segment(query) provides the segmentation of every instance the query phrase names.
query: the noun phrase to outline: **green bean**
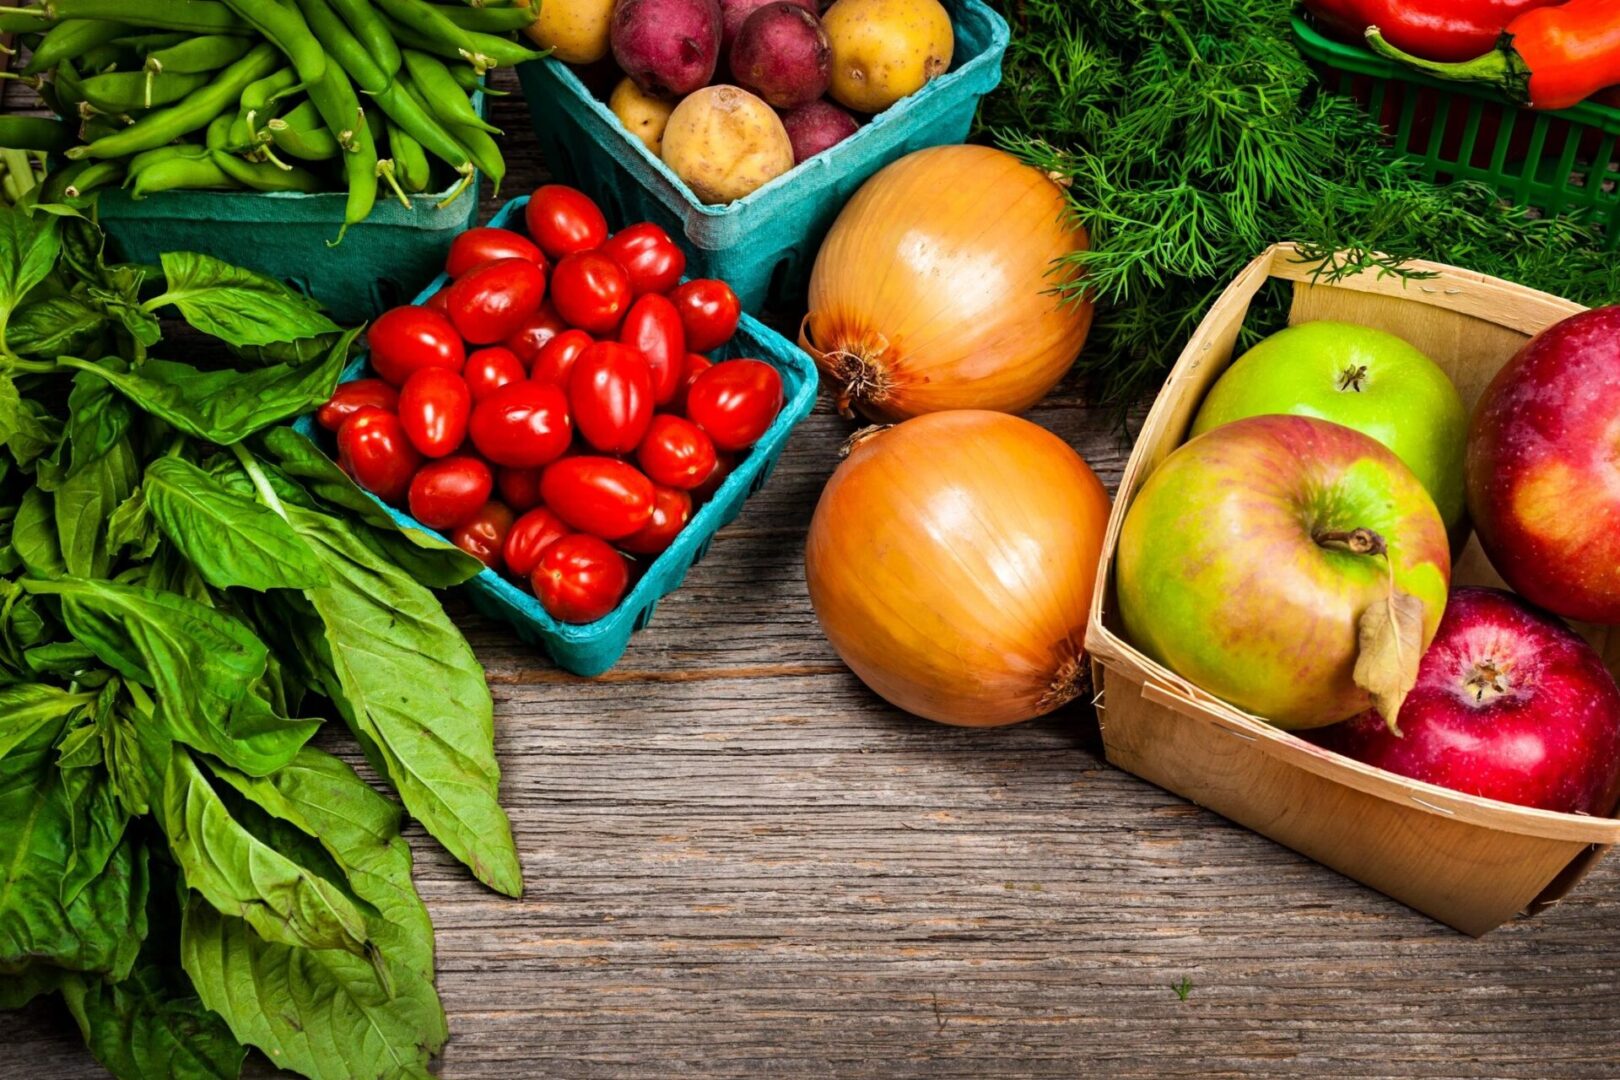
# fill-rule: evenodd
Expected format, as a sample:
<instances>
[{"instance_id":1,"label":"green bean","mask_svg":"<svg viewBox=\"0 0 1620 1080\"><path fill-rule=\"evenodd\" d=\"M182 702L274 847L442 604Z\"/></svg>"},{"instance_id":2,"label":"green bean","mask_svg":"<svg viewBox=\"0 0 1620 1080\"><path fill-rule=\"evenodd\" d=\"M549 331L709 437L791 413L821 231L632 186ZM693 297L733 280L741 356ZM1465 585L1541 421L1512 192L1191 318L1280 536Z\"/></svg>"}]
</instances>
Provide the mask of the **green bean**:
<instances>
[{"instance_id":1,"label":"green bean","mask_svg":"<svg viewBox=\"0 0 1620 1080\"><path fill-rule=\"evenodd\" d=\"M172 157L154 163L134 176L131 198L139 200L152 193L171 190L217 189L232 190L241 186L221 168L211 155L206 152L200 158Z\"/></svg>"},{"instance_id":2,"label":"green bean","mask_svg":"<svg viewBox=\"0 0 1620 1080\"><path fill-rule=\"evenodd\" d=\"M470 66L465 64L453 64L447 66L458 85L468 94L481 93L491 97L507 96L509 91L496 89L486 84L485 77L481 75Z\"/></svg>"},{"instance_id":3,"label":"green bean","mask_svg":"<svg viewBox=\"0 0 1620 1080\"><path fill-rule=\"evenodd\" d=\"M401 53L386 23L373 7L370 0L331 0L331 5L342 18L376 64L390 79L400 70L402 63Z\"/></svg>"},{"instance_id":4,"label":"green bean","mask_svg":"<svg viewBox=\"0 0 1620 1080\"><path fill-rule=\"evenodd\" d=\"M390 122L388 126L388 136L391 157L395 164L396 175L407 192L418 193L426 191L432 182L430 161L419 143L396 125Z\"/></svg>"},{"instance_id":5,"label":"green bean","mask_svg":"<svg viewBox=\"0 0 1620 1080\"><path fill-rule=\"evenodd\" d=\"M40 203L59 203L66 196L67 188L93 165L102 164L85 161L67 163L63 166L50 171L41 187Z\"/></svg>"},{"instance_id":6,"label":"green bean","mask_svg":"<svg viewBox=\"0 0 1620 1080\"><path fill-rule=\"evenodd\" d=\"M138 55L131 50L111 42L88 49L78 58L80 71L91 73L103 73L129 66L138 59Z\"/></svg>"},{"instance_id":7,"label":"green bean","mask_svg":"<svg viewBox=\"0 0 1620 1080\"><path fill-rule=\"evenodd\" d=\"M348 227L368 217L375 203L378 180L378 160L376 147L352 84L339 63L327 64L326 74L321 82L307 87L308 93L329 129L346 152L341 155L348 189L343 227L333 244L341 243Z\"/></svg>"},{"instance_id":8,"label":"green bean","mask_svg":"<svg viewBox=\"0 0 1620 1080\"><path fill-rule=\"evenodd\" d=\"M144 32L127 35L116 40L114 44L130 49L144 57L152 53L193 39L196 35L180 32L158 31L156 32Z\"/></svg>"},{"instance_id":9,"label":"green bean","mask_svg":"<svg viewBox=\"0 0 1620 1080\"><path fill-rule=\"evenodd\" d=\"M77 142L91 142L101 138L114 136L127 128L127 122L121 123L111 115L94 112L92 107L87 104L81 107L93 110L91 114L86 116L80 125Z\"/></svg>"},{"instance_id":10,"label":"green bean","mask_svg":"<svg viewBox=\"0 0 1620 1080\"><path fill-rule=\"evenodd\" d=\"M447 5L436 9L464 30L493 34L501 34L523 30L533 24L539 15L534 8L516 6L501 8L487 6L473 7Z\"/></svg>"},{"instance_id":11,"label":"green bean","mask_svg":"<svg viewBox=\"0 0 1620 1080\"><path fill-rule=\"evenodd\" d=\"M77 141L72 127L60 121L41 117L0 115L0 146L21 150L62 151L73 145Z\"/></svg>"},{"instance_id":12,"label":"green bean","mask_svg":"<svg viewBox=\"0 0 1620 1080\"><path fill-rule=\"evenodd\" d=\"M245 34L252 29L219 0L168 0L140 3L135 0L45 0L44 10L52 19L112 19L130 25L198 34L232 33Z\"/></svg>"},{"instance_id":13,"label":"green bean","mask_svg":"<svg viewBox=\"0 0 1620 1080\"><path fill-rule=\"evenodd\" d=\"M459 59L472 64L476 73L481 74L490 67L507 66L544 58L546 53L529 49L516 42L492 35L468 31L461 31L462 38L470 39L473 49L469 51L454 43L421 33L390 18L388 25L399 44L450 59Z\"/></svg>"},{"instance_id":14,"label":"green bean","mask_svg":"<svg viewBox=\"0 0 1620 1080\"><path fill-rule=\"evenodd\" d=\"M210 81L208 74L189 74L167 73L156 75L150 72L132 71L116 71L85 77L80 84L84 98L101 111L118 114L171 104L185 97Z\"/></svg>"},{"instance_id":15,"label":"green bean","mask_svg":"<svg viewBox=\"0 0 1620 1080\"><path fill-rule=\"evenodd\" d=\"M53 21L41 11L12 8L0 8L0 34L10 33L23 34L47 32Z\"/></svg>"},{"instance_id":16,"label":"green bean","mask_svg":"<svg viewBox=\"0 0 1620 1080\"><path fill-rule=\"evenodd\" d=\"M24 75L31 75L54 68L63 60L75 60L94 47L108 43L129 32L130 27L123 23L97 19L65 19L51 28L45 35L22 70Z\"/></svg>"},{"instance_id":17,"label":"green bean","mask_svg":"<svg viewBox=\"0 0 1620 1080\"><path fill-rule=\"evenodd\" d=\"M342 152L334 136L322 123L313 103L306 101L283 117L270 120L267 129L276 147L288 155L305 161L322 161L334 159Z\"/></svg>"},{"instance_id":18,"label":"green bean","mask_svg":"<svg viewBox=\"0 0 1620 1080\"><path fill-rule=\"evenodd\" d=\"M119 133L70 150L66 154L71 158L89 157L98 158L122 157L141 150L156 147L204 127L230 105L238 100L246 86L274 70L279 60L276 48L268 43L262 43L221 73L217 79L173 105L149 114Z\"/></svg>"},{"instance_id":19,"label":"green bean","mask_svg":"<svg viewBox=\"0 0 1620 1080\"><path fill-rule=\"evenodd\" d=\"M291 67L282 69L249 85L243 92L238 107L238 122L241 130L242 144L263 145L264 139L260 134L261 126L274 118L278 111L274 104L300 86L296 72Z\"/></svg>"},{"instance_id":20,"label":"green bean","mask_svg":"<svg viewBox=\"0 0 1620 1080\"><path fill-rule=\"evenodd\" d=\"M69 198L77 198L88 194L97 189L116 183L121 180L125 172L124 162L119 161L78 162L86 166L85 170L71 176L62 193Z\"/></svg>"},{"instance_id":21,"label":"green bean","mask_svg":"<svg viewBox=\"0 0 1620 1080\"><path fill-rule=\"evenodd\" d=\"M416 34L445 43L450 46L481 70L494 64L480 57L471 33L456 25L439 9L421 0L372 0L375 6L381 9L389 19L408 28ZM404 39L396 33L395 38L403 43Z\"/></svg>"},{"instance_id":22,"label":"green bean","mask_svg":"<svg viewBox=\"0 0 1620 1080\"><path fill-rule=\"evenodd\" d=\"M79 105L85 100L77 67L71 60L63 60L56 65L49 85L56 100L51 106L56 113L64 118L77 116Z\"/></svg>"},{"instance_id":23,"label":"green bean","mask_svg":"<svg viewBox=\"0 0 1620 1080\"><path fill-rule=\"evenodd\" d=\"M322 80L327 63L326 54L295 7L272 0L223 0L223 2L279 48L292 63L302 81L308 86Z\"/></svg>"},{"instance_id":24,"label":"green bean","mask_svg":"<svg viewBox=\"0 0 1620 1080\"><path fill-rule=\"evenodd\" d=\"M464 91L451 75L449 68L437 58L416 50L408 50L402 55L411 80L421 92L418 96L422 98L437 117L446 125L467 126L500 135L500 130L485 121L472 106Z\"/></svg>"},{"instance_id":25,"label":"green bean","mask_svg":"<svg viewBox=\"0 0 1620 1080\"><path fill-rule=\"evenodd\" d=\"M492 180L494 194L498 196L505 174L505 163L499 146L489 134L481 129L461 125L451 127L451 132L466 148L474 164Z\"/></svg>"},{"instance_id":26,"label":"green bean","mask_svg":"<svg viewBox=\"0 0 1620 1080\"><path fill-rule=\"evenodd\" d=\"M155 161L188 153L198 156L206 153L206 148L192 144L169 144L164 146L140 152L130 157L127 163L127 173L130 179L151 165Z\"/></svg>"},{"instance_id":27,"label":"green bean","mask_svg":"<svg viewBox=\"0 0 1620 1080\"><path fill-rule=\"evenodd\" d=\"M214 150L212 156L213 163L234 181L252 190L262 192L293 192L314 193L323 189L320 179L307 170L295 167L282 168L272 163L247 161L224 151Z\"/></svg>"},{"instance_id":28,"label":"green bean","mask_svg":"<svg viewBox=\"0 0 1620 1080\"><path fill-rule=\"evenodd\" d=\"M206 35L187 38L178 44L149 52L143 64L149 71L191 74L212 72L221 69L241 58L255 44L251 38L231 35Z\"/></svg>"}]
</instances>

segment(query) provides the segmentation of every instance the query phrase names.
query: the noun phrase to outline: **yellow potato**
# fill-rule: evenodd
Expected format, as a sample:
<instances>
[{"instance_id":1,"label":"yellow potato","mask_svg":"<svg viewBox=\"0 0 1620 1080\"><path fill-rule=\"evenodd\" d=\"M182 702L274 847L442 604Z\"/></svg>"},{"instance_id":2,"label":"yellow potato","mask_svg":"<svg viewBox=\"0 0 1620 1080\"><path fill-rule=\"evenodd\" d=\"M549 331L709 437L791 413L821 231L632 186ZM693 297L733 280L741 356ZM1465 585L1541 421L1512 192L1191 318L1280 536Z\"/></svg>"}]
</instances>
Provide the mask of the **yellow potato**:
<instances>
[{"instance_id":1,"label":"yellow potato","mask_svg":"<svg viewBox=\"0 0 1620 1080\"><path fill-rule=\"evenodd\" d=\"M728 203L745 196L793 167L794 161L790 138L774 110L765 101L735 86L715 85L691 93L674 109L664 133L662 160L707 204Z\"/></svg>"},{"instance_id":2,"label":"yellow potato","mask_svg":"<svg viewBox=\"0 0 1620 1080\"><path fill-rule=\"evenodd\" d=\"M609 30L614 0L518 0L525 6L540 5L537 20L523 32L538 45L551 50L554 57L571 64L589 64L603 59L609 52Z\"/></svg>"},{"instance_id":3,"label":"yellow potato","mask_svg":"<svg viewBox=\"0 0 1620 1080\"><path fill-rule=\"evenodd\" d=\"M631 135L640 140L655 157L661 156L664 133L674 106L669 101L643 93L631 78L625 77L615 88L609 100L610 108Z\"/></svg>"},{"instance_id":4,"label":"yellow potato","mask_svg":"<svg viewBox=\"0 0 1620 1080\"><path fill-rule=\"evenodd\" d=\"M949 15L938 0L838 0L823 15L823 25L832 45L831 97L840 104L859 112L878 113L948 71L954 50L954 35Z\"/></svg>"}]
</instances>

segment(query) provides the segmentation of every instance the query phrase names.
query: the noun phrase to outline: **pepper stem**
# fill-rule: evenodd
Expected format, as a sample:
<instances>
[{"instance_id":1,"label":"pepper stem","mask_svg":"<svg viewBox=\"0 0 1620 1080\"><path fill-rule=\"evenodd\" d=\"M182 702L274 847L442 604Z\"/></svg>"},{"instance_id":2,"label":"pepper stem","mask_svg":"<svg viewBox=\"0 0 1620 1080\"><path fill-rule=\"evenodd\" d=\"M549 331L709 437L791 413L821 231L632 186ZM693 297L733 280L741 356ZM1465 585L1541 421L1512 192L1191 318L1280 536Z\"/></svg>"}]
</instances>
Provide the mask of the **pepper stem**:
<instances>
[{"instance_id":1,"label":"pepper stem","mask_svg":"<svg viewBox=\"0 0 1620 1080\"><path fill-rule=\"evenodd\" d=\"M1433 77L1447 81L1479 83L1498 88L1508 95L1517 105L1533 105L1530 84L1533 72L1513 44L1513 36L1504 32L1495 50L1470 60L1459 62L1440 62L1423 59L1400 50L1385 39L1375 25L1365 30L1366 43L1376 54Z\"/></svg>"}]
</instances>

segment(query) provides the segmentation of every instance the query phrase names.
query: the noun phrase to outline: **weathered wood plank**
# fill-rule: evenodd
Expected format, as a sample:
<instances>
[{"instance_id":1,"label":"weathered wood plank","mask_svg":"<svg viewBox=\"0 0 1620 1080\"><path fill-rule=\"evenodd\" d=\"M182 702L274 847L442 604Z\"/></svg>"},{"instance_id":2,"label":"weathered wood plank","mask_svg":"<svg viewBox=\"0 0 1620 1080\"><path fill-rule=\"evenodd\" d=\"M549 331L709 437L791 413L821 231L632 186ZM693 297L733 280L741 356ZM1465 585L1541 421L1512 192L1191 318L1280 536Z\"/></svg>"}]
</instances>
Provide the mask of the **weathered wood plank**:
<instances>
[{"instance_id":1,"label":"weathered wood plank","mask_svg":"<svg viewBox=\"0 0 1620 1080\"><path fill-rule=\"evenodd\" d=\"M897 715L848 675L817 630L801 583L803 530L849 426L822 407L797 434L770 485L724 533L608 679L584 682L557 671L490 621L463 616L496 693L499 749L529 892L516 903L485 892L413 827L418 881L438 925L439 981L454 1032L441 1072L453 1078L675 1076L1021 1077L1308 1074L1409 1077L1614 1076L1620 1012L1620 869L1606 863L1561 907L1472 942L1256 836L1106 766L1085 708L1012 730L967 733ZM0 1020L0 1074L57 1080L97 1075L72 1025L56 1007L35 1007ZM1067 385L1032 415L1079 447L1111 486L1126 449L1112 421ZM504 98L494 116L510 133L511 195L543 177L519 99ZM1171 986L1190 979L1186 1002Z\"/></svg>"}]
</instances>

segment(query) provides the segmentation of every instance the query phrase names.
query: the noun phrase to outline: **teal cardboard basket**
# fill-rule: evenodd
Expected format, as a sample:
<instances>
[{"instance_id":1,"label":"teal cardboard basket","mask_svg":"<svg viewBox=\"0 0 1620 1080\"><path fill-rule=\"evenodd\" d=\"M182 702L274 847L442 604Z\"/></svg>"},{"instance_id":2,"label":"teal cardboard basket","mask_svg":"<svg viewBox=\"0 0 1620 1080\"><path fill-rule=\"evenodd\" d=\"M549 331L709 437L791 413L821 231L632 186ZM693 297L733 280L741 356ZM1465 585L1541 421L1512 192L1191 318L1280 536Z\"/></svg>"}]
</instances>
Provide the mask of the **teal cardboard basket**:
<instances>
[{"instance_id":1,"label":"teal cardboard basket","mask_svg":"<svg viewBox=\"0 0 1620 1080\"><path fill-rule=\"evenodd\" d=\"M819 244L843 206L864 181L888 164L916 150L963 141L969 133L979 100L998 85L1010 31L1005 20L981 0L942 0L950 10L956 37L952 70L866 123L855 135L728 206L702 204L683 181L626 130L603 101L594 96L571 67L552 59L524 63L517 68L544 157L558 180L578 186L600 203L611 221L653 221L683 243L689 257L688 274L728 281L749 312L800 307Z\"/></svg>"},{"instance_id":2,"label":"teal cardboard basket","mask_svg":"<svg viewBox=\"0 0 1620 1080\"><path fill-rule=\"evenodd\" d=\"M341 244L330 246L342 226L347 196L341 192L315 194L190 191L164 192L136 201L124 190L105 191L99 198L99 219L120 258L155 265L163 251L191 251L211 255L280 279L319 300L337 322L358 323L405 302L442 270L451 240L476 221L480 178L475 182L446 208L437 205L449 192L414 195L408 210L382 186L376 206L366 220L351 227ZM474 100L482 112L486 101L480 93Z\"/></svg>"},{"instance_id":3,"label":"teal cardboard basket","mask_svg":"<svg viewBox=\"0 0 1620 1080\"><path fill-rule=\"evenodd\" d=\"M476 610L511 625L522 640L543 648L559 666L581 676L596 676L610 669L625 652L632 634L648 624L660 599L680 586L690 568L705 554L715 533L737 517L747 499L765 485L794 429L810 412L816 401L818 377L811 359L785 338L745 314L735 337L720 351L722 359L745 356L769 362L780 372L784 385L784 405L776 421L706 503L701 506L670 548L652 560L615 611L592 624L576 625L554 621L528 588L488 569L462 587ZM526 196L505 204L489 224L522 231ZM296 422L295 428L330 452L332 441L307 415ZM402 526L443 536L398 509L378 502ZM341 380L347 382L365 375L368 357L361 355L346 369ZM449 279L443 273L415 299L420 304L445 285Z\"/></svg>"}]
</instances>

